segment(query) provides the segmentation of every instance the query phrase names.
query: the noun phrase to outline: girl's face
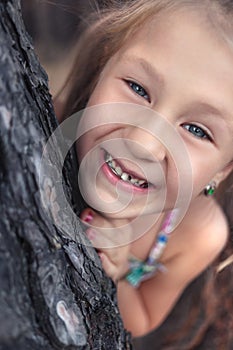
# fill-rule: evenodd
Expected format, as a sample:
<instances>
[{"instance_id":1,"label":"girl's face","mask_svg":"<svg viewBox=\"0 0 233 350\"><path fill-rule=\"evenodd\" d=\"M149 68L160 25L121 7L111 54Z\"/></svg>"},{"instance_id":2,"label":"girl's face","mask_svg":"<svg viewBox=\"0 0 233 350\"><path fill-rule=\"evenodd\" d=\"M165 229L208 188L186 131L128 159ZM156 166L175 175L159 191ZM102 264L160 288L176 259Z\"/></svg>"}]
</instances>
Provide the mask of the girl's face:
<instances>
[{"instance_id":1,"label":"girl's face","mask_svg":"<svg viewBox=\"0 0 233 350\"><path fill-rule=\"evenodd\" d=\"M112 217L136 217L146 204L145 214L161 211L161 201L167 210L173 206L178 192L189 183L187 187L187 197L192 190L191 198L193 202L202 195L203 188L212 180L221 181L227 173L227 165L233 157L233 49L213 26L199 13L182 11L155 19L139 30L135 36L112 57L104 69L88 103L88 107L94 106L88 120L88 112L83 116L86 126L90 123L90 131L80 138L77 144L78 157L85 175L81 177L82 182L81 187L89 203L101 211L109 210L113 202L121 205L114 207ZM93 120L92 112L96 110L98 127L91 129ZM122 210L129 196L131 202ZM108 104L102 110L96 105Z\"/></svg>"}]
</instances>

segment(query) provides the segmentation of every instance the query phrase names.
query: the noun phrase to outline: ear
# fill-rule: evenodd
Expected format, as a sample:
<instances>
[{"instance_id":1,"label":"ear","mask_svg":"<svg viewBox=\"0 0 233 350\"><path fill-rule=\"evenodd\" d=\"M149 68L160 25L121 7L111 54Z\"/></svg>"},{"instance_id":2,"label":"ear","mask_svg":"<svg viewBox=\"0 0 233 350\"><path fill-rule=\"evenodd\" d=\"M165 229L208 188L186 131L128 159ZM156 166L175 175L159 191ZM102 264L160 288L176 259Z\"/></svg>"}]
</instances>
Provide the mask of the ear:
<instances>
[{"instance_id":1,"label":"ear","mask_svg":"<svg viewBox=\"0 0 233 350\"><path fill-rule=\"evenodd\" d=\"M233 170L233 161L232 161L229 163L220 171L214 176L213 181L216 182L217 186L228 177L228 176Z\"/></svg>"}]
</instances>

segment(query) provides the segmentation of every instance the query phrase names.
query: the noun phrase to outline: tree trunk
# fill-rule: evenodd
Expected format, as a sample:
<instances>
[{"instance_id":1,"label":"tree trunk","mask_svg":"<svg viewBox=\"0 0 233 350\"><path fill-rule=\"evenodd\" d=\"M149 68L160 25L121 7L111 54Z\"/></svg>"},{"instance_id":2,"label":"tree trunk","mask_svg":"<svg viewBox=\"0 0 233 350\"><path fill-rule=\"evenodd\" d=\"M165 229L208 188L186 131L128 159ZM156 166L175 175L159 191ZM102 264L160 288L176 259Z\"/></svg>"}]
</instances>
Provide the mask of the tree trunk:
<instances>
[{"instance_id":1,"label":"tree trunk","mask_svg":"<svg viewBox=\"0 0 233 350\"><path fill-rule=\"evenodd\" d=\"M47 76L40 66L22 22L19 0L1 0L0 5L0 183L0 274L1 279L0 300L0 349L24 350L51 349L131 349L129 334L124 330L116 304L116 297L114 285L102 272L101 265L96 252L88 246L79 221L74 214L70 221L70 206L62 202L56 186L57 176L60 172L63 154L60 150L61 134L59 140L52 139L52 147L48 155L49 163L41 169L41 159L47 140L58 125L56 120L47 86ZM62 180L65 194L76 213L81 206L77 186L77 167L73 150L66 158ZM67 147L66 143L62 140L62 146Z\"/></svg>"}]
</instances>

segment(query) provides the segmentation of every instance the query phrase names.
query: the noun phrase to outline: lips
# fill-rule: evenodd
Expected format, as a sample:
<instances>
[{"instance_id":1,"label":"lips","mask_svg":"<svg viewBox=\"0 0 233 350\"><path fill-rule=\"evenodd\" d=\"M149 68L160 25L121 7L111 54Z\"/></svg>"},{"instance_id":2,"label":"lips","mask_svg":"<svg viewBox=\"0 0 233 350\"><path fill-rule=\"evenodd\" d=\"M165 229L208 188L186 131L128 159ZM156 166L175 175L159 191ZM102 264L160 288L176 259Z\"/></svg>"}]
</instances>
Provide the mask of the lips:
<instances>
[{"instance_id":1,"label":"lips","mask_svg":"<svg viewBox=\"0 0 233 350\"><path fill-rule=\"evenodd\" d=\"M137 188L143 189L147 189L150 185L145 179L137 178L134 174L127 170L122 167L117 160L113 159L113 158L108 152L104 151L104 159L106 164L111 172L121 180Z\"/></svg>"}]
</instances>

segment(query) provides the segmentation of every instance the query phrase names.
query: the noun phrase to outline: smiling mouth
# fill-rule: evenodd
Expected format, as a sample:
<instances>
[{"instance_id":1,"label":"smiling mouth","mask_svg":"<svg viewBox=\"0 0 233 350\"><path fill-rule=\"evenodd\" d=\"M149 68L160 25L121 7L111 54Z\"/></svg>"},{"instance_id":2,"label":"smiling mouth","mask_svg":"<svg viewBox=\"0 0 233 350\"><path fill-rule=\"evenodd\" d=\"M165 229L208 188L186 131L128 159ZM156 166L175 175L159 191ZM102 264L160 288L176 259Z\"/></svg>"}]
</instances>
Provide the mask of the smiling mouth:
<instances>
[{"instance_id":1,"label":"smiling mouth","mask_svg":"<svg viewBox=\"0 0 233 350\"><path fill-rule=\"evenodd\" d=\"M141 188L146 189L149 187L149 183L146 181L145 180L134 177L133 175L123 170L116 160L114 160L112 156L109 153L105 152L105 162L112 173L116 175L119 179L132 185L138 188Z\"/></svg>"}]
</instances>

